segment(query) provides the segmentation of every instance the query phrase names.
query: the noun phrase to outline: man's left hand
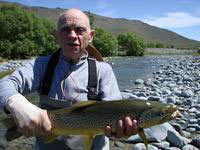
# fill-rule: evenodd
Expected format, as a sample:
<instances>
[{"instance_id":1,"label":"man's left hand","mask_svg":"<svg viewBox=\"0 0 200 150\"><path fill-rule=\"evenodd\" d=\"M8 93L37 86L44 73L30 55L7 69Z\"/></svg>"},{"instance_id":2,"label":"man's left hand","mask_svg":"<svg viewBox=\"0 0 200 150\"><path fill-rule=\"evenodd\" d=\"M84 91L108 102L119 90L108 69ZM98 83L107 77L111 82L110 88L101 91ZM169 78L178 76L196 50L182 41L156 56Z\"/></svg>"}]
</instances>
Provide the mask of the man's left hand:
<instances>
[{"instance_id":1,"label":"man's left hand","mask_svg":"<svg viewBox=\"0 0 200 150\"><path fill-rule=\"evenodd\" d=\"M122 120L119 120L117 123L116 128L116 132L113 133L112 131L112 127L110 126L106 126L105 129L105 135L108 137L113 137L118 139L123 138L125 138L138 133L139 126L138 125L137 120L131 120L131 118L130 117L126 117Z\"/></svg>"}]
</instances>

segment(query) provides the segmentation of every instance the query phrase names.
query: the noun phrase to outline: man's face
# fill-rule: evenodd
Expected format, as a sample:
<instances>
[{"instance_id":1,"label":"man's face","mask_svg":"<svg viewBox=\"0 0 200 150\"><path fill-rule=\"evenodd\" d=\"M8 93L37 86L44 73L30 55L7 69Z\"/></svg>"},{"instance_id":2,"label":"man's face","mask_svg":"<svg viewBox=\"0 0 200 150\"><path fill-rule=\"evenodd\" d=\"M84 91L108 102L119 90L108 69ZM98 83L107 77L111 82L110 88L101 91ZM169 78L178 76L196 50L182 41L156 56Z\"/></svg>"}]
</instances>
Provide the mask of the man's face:
<instances>
[{"instance_id":1,"label":"man's face","mask_svg":"<svg viewBox=\"0 0 200 150\"><path fill-rule=\"evenodd\" d=\"M62 49L63 55L69 58L74 59L79 59L81 56L83 52L88 45L88 43L92 41L94 35L94 31L90 30L89 23L86 17L82 14L80 13L71 12L64 14L64 16L59 23L57 34L57 38L58 42Z\"/></svg>"}]
</instances>

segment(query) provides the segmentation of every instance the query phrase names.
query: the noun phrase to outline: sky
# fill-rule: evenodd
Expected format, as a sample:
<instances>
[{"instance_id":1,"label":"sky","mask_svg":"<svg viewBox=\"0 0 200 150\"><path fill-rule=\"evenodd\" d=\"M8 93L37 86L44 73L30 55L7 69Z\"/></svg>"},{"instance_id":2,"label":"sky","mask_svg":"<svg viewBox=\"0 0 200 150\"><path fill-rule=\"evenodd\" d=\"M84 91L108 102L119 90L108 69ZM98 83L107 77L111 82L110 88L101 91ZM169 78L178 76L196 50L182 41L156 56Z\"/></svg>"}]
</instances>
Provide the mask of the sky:
<instances>
[{"instance_id":1,"label":"sky","mask_svg":"<svg viewBox=\"0 0 200 150\"><path fill-rule=\"evenodd\" d=\"M78 8L84 11L89 11L96 14L109 17L116 18L125 18L131 20L139 20L151 25L161 28L167 29L188 38L200 41L200 0L0 0L1 1L17 2L23 4L30 6L36 6L52 8L60 7L61 8Z\"/></svg>"}]
</instances>

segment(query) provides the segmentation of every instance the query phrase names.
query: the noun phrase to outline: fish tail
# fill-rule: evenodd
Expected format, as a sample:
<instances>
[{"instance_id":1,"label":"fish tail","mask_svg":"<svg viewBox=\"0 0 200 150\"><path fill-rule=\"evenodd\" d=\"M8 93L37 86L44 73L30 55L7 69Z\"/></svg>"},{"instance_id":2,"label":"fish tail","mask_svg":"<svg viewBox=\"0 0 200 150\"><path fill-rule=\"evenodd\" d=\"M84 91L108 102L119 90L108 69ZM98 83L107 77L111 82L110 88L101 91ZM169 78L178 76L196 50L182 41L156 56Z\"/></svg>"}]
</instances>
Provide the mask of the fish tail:
<instances>
[{"instance_id":1,"label":"fish tail","mask_svg":"<svg viewBox=\"0 0 200 150\"><path fill-rule=\"evenodd\" d=\"M18 129L16 124L13 118L9 117L11 118L7 118L5 119L0 121L6 128L7 130L4 136L4 138L8 141L10 141L15 140L15 139L20 137L21 135L22 137L22 134L18 132L17 128Z\"/></svg>"}]
</instances>

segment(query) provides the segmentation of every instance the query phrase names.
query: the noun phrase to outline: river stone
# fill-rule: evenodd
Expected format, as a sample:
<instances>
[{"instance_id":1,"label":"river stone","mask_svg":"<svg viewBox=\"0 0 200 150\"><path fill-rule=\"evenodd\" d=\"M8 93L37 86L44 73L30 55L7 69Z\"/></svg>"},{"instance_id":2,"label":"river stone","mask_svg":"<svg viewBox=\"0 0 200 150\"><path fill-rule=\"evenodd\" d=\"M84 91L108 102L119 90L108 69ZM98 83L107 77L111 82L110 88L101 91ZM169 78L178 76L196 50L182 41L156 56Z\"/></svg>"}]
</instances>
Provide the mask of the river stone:
<instances>
[{"instance_id":1,"label":"river stone","mask_svg":"<svg viewBox=\"0 0 200 150\"><path fill-rule=\"evenodd\" d=\"M182 149L183 150L198 150L198 148L197 148L192 145L188 144L189 145L185 145Z\"/></svg>"},{"instance_id":2,"label":"river stone","mask_svg":"<svg viewBox=\"0 0 200 150\"><path fill-rule=\"evenodd\" d=\"M170 145L169 142L165 141L158 143L152 143L152 145L158 147L156 148L162 149L169 148Z\"/></svg>"},{"instance_id":3,"label":"river stone","mask_svg":"<svg viewBox=\"0 0 200 150\"><path fill-rule=\"evenodd\" d=\"M171 147L169 148L164 149L166 150L182 150L180 148L176 147Z\"/></svg>"},{"instance_id":4,"label":"river stone","mask_svg":"<svg viewBox=\"0 0 200 150\"><path fill-rule=\"evenodd\" d=\"M181 148L187 144L186 140L176 131L175 132L169 131L168 130L167 141L171 143L170 144L176 147Z\"/></svg>"},{"instance_id":5,"label":"river stone","mask_svg":"<svg viewBox=\"0 0 200 150\"><path fill-rule=\"evenodd\" d=\"M200 147L200 135L196 136L192 139L192 144L197 147Z\"/></svg>"},{"instance_id":6,"label":"river stone","mask_svg":"<svg viewBox=\"0 0 200 150\"><path fill-rule=\"evenodd\" d=\"M121 92L122 99L136 99L139 98L135 95L131 93L127 92Z\"/></svg>"},{"instance_id":7,"label":"river stone","mask_svg":"<svg viewBox=\"0 0 200 150\"><path fill-rule=\"evenodd\" d=\"M133 145L132 150L146 150L145 144L141 143L136 143L138 144ZM158 150L158 148L152 145L148 144L148 150Z\"/></svg>"},{"instance_id":8,"label":"river stone","mask_svg":"<svg viewBox=\"0 0 200 150\"><path fill-rule=\"evenodd\" d=\"M169 129L172 132L176 132L174 128L168 123L164 123L164 124L159 125L151 127L151 128L144 129L145 134L147 138L148 142L155 142L165 140L167 136ZM136 135L134 135L130 137L125 141L129 142L134 143L142 142L144 141L140 138L138 134Z\"/></svg>"},{"instance_id":9,"label":"river stone","mask_svg":"<svg viewBox=\"0 0 200 150\"><path fill-rule=\"evenodd\" d=\"M135 80L135 84L144 84L144 80L140 79L136 79L138 80Z\"/></svg>"}]
</instances>

